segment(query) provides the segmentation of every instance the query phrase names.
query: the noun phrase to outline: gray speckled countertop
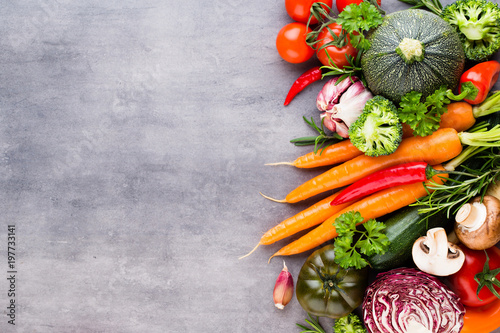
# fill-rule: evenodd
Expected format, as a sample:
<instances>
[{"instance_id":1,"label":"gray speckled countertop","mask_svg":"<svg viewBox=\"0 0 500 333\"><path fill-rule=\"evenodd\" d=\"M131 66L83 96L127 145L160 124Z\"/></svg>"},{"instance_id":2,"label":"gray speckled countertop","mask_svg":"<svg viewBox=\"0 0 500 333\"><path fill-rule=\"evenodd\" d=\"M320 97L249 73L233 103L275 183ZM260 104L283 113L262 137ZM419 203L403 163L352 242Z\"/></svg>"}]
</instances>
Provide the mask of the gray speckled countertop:
<instances>
[{"instance_id":1,"label":"gray speckled countertop","mask_svg":"<svg viewBox=\"0 0 500 333\"><path fill-rule=\"evenodd\" d=\"M288 140L312 133L301 119L316 113L314 102L320 83L307 88L287 109L281 104L294 78L316 63L315 59L300 65L287 64L275 51L275 37L280 28L291 20L285 12L283 1L157 1L84 1L45 0L41 1L3 1L0 12L0 253L0 332L250 332L298 332L295 323L303 321L306 315L295 300L282 311L275 309L271 296L283 260L266 261L283 243L261 248L243 261L237 258L254 247L263 231L311 204L283 205L263 199L258 191L279 197L318 172L265 166L268 162L290 160L311 149L294 147ZM8 225L15 225L15 326L8 324L10 277L6 246ZM307 254L286 259L295 278ZM408 7L394 0L386 0L382 6L389 12Z\"/></svg>"}]
</instances>

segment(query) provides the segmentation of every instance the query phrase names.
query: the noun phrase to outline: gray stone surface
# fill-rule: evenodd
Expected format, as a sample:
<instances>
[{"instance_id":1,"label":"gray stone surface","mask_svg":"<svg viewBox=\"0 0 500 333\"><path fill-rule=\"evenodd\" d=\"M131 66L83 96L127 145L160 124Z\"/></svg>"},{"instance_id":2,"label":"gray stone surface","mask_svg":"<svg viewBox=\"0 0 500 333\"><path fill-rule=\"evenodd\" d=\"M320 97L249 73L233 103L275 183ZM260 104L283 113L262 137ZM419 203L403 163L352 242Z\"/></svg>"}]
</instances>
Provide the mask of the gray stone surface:
<instances>
[{"instance_id":1,"label":"gray stone surface","mask_svg":"<svg viewBox=\"0 0 500 333\"><path fill-rule=\"evenodd\" d=\"M259 192L280 198L303 181L320 172L265 166L267 162L290 160L311 148L296 148L288 142L291 138L311 134L301 117L316 115L314 100L320 85L309 86L287 109L281 105L289 87L298 75L317 63L313 60L297 66L283 62L275 50L275 37L280 28L291 20L285 12L283 1L157 1L83 1L45 0L41 1L2 1L0 13L0 216L0 286L0 332L296 332L295 322L302 322L306 315L295 300L282 311L275 309L272 298L273 284L283 264L280 258L267 263L268 257L285 243L262 247L245 260L237 260L257 243L262 233L274 224L306 207L310 202L289 206L264 200ZM15 225L15 326L8 325L9 287L6 243L8 225ZM285 259L295 278L306 255ZM408 7L393 0L383 3L388 12Z\"/></svg>"}]
</instances>

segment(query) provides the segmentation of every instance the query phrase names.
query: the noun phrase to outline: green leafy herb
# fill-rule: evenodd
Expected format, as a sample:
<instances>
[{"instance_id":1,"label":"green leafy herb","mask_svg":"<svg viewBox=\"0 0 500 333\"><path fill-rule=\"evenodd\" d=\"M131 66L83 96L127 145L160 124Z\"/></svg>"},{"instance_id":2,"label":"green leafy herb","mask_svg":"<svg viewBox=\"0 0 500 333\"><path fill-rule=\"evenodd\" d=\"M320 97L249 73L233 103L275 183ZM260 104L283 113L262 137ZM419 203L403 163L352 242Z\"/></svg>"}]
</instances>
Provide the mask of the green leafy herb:
<instances>
[{"instance_id":1,"label":"green leafy herb","mask_svg":"<svg viewBox=\"0 0 500 333\"><path fill-rule=\"evenodd\" d=\"M441 15L443 6L442 5L439 0L399 0L399 1L412 5L411 9L420 9L420 8L429 10L439 16Z\"/></svg>"},{"instance_id":2,"label":"green leafy herb","mask_svg":"<svg viewBox=\"0 0 500 333\"><path fill-rule=\"evenodd\" d=\"M428 96L422 102L422 93L411 91L403 96L399 105L398 112L400 120L410 126L413 130L413 135L426 136L431 134L439 128L441 117L447 110L447 105L452 101L459 101L465 98L474 99L477 94L478 90L471 82L467 82L461 85L462 91L459 95L454 95L452 90L443 85L432 94Z\"/></svg>"},{"instance_id":3,"label":"green leafy herb","mask_svg":"<svg viewBox=\"0 0 500 333\"><path fill-rule=\"evenodd\" d=\"M333 133L330 135L327 134L324 128L323 123L321 123L321 127L316 124L312 116L310 120L303 116L304 121L310 126L318 132L318 136L299 137L301 138L292 139L290 142L298 146L314 145L314 152L317 153L320 149L324 149L330 145L343 139L341 136L336 133Z\"/></svg>"},{"instance_id":4,"label":"green leafy herb","mask_svg":"<svg viewBox=\"0 0 500 333\"><path fill-rule=\"evenodd\" d=\"M497 149L488 147L468 147L458 156L444 166L446 170L454 169L455 165L458 165L469 158L471 166L462 165L455 170L449 172L454 178L446 178L446 183L441 185L433 183L426 185L429 194L410 206L420 206L419 213L431 215L445 211L448 217L459 209L464 204L476 196L484 196L489 185L490 184L500 179L500 156ZM470 158L474 156L474 160Z\"/></svg>"},{"instance_id":5,"label":"green leafy herb","mask_svg":"<svg viewBox=\"0 0 500 333\"><path fill-rule=\"evenodd\" d=\"M340 76L336 83L339 84L343 80L347 78L352 79L353 76L358 76L362 81L365 86L367 85L362 74L361 62L361 58L362 52L358 52L358 54L354 57L350 55L345 55L349 65L346 65L341 68L336 65L330 57L329 53L326 53L330 61L330 66L322 66L321 69L324 70L323 78L330 76Z\"/></svg>"},{"instance_id":6,"label":"green leafy herb","mask_svg":"<svg viewBox=\"0 0 500 333\"><path fill-rule=\"evenodd\" d=\"M369 2L362 1L359 5L355 4L351 4L345 7L343 11L338 16L336 22L341 25L344 30L348 33L352 45L361 50L366 50L370 48L370 44L369 40L365 38L364 33L369 31L372 29L377 27L382 24L383 18L379 9Z\"/></svg>"},{"instance_id":7,"label":"green leafy herb","mask_svg":"<svg viewBox=\"0 0 500 333\"><path fill-rule=\"evenodd\" d=\"M319 317L315 317L317 318L315 320L308 312L309 319L305 319L305 321L309 326L308 328L307 326L300 324L295 324L299 327L303 330L299 333L326 333L326 332L320 324L319 321Z\"/></svg>"},{"instance_id":8,"label":"green leafy herb","mask_svg":"<svg viewBox=\"0 0 500 333\"><path fill-rule=\"evenodd\" d=\"M384 232L385 228L385 224L371 219L363 223L364 219L359 212L350 211L343 214L336 219L334 223L335 228L338 235L335 241L335 262L345 269L352 268L360 269L370 264L363 256L370 256L376 254L382 254L386 252L390 242ZM364 230L358 230L356 226L362 224Z\"/></svg>"},{"instance_id":9,"label":"green leafy herb","mask_svg":"<svg viewBox=\"0 0 500 333\"><path fill-rule=\"evenodd\" d=\"M446 96L447 86L442 86L422 102L422 93L413 91L408 93L403 96L399 105L398 112L400 120L410 126L413 130L413 135L426 136L431 134L439 128L439 126L441 115L447 111L446 105L450 103L450 101Z\"/></svg>"}]
</instances>

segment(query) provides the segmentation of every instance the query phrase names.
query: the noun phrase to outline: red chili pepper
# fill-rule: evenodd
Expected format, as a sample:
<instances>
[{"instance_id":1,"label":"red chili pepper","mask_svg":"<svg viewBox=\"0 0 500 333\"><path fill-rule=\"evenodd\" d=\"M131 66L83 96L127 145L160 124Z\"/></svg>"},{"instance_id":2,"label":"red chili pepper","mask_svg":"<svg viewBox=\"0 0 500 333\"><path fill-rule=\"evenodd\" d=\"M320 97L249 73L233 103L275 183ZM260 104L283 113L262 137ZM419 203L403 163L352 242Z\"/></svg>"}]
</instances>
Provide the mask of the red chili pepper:
<instances>
[{"instance_id":1,"label":"red chili pepper","mask_svg":"<svg viewBox=\"0 0 500 333\"><path fill-rule=\"evenodd\" d=\"M294 82L289 91L286 97L284 104L285 106L289 104L296 95L300 92L306 87L312 83L318 81L322 78L322 73L319 66L310 69L304 73Z\"/></svg>"},{"instance_id":2,"label":"red chili pepper","mask_svg":"<svg viewBox=\"0 0 500 333\"><path fill-rule=\"evenodd\" d=\"M459 94L462 89L462 84L466 82L471 82L478 90L476 97L472 100L468 99L464 99L467 103L474 105L481 103L485 100L490 90L496 82L499 76L500 72L500 63L495 60L485 61L474 66L462 74L459 84Z\"/></svg>"},{"instance_id":3,"label":"red chili pepper","mask_svg":"<svg viewBox=\"0 0 500 333\"><path fill-rule=\"evenodd\" d=\"M410 162L385 169L372 174L355 182L340 192L340 193L331 203L331 205L337 205L362 198L378 191L391 187L425 181L442 172L434 169L431 166L424 162Z\"/></svg>"}]
</instances>

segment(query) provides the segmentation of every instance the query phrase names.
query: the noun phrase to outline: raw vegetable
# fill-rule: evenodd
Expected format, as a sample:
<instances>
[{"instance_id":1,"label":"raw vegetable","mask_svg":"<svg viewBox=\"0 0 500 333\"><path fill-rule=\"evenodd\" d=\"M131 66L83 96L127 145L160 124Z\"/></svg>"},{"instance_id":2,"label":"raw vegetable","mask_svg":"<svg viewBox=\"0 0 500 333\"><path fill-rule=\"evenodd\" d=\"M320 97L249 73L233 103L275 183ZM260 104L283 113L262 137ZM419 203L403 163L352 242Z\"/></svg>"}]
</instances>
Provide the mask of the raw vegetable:
<instances>
[{"instance_id":1,"label":"raw vegetable","mask_svg":"<svg viewBox=\"0 0 500 333\"><path fill-rule=\"evenodd\" d=\"M426 181L435 175L442 172L434 169L428 164L424 162L411 162L384 169L369 175L362 179L355 182L344 189L332 200L331 204L336 205L360 199L366 196L376 192L390 187Z\"/></svg>"},{"instance_id":2,"label":"raw vegetable","mask_svg":"<svg viewBox=\"0 0 500 333\"><path fill-rule=\"evenodd\" d=\"M372 219L369 220L364 223L364 219L359 212L350 211L341 215L335 220L334 225L338 235L335 241L335 262L341 267L347 269L351 268L360 269L369 265L366 256L385 253L390 243L387 237L384 233L385 225ZM356 226L362 224L364 230L358 230Z\"/></svg>"},{"instance_id":3,"label":"raw vegetable","mask_svg":"<svg viewBox=\"0 0 500 333\"><path fill-rule=\"evenodd\" d=\"M462 132L468 130L476 123L476 119L500 111L500 91L495 91L482 103L473 107L468 102L453 102L446 105L447 111L441 117L439 128L453 128L458 132ZM299 157L294 162L285 162L273 163L270 165L277 165L282 164L291 165L300 168L313 168L323 166L338 164L346 161L362 154L357 148L355 148L349 140L345 140L324 147L319 151L316 150L312 152ZM403 138L413 136L413 130L407 125L403 123Z\"/></svg>"},{"instance_id":4,"label":"raw vegetable","mask_svg":"<svg viewBox=\"0 0 500 333\"><path fill-rule=\"evenodd\" d=\"M415 265L422 271L429 274L437 276L447 276L458 272L464 263L465 256L458 246L448 241L448 239L445 228L440 227L428 229L426 236L423 236L416 240L412 249L412 255Z\"/></svg>"},{"instance_id":5,"label":"raw vegetable","mask_svg":"<svg viewBox=\"0 0 500 333\"><path fill-rule=\"evenodd\" d=\"M309 69L301 75L297 79L293 84L290 89L286 97L284 104L286 106L292 101L294 97L306 87L314 82L321 80L322 76L321 70L319 66Z\"/></svg>"},{"instance_id":6,"label":"raw vegetable","mask_svg":"<svg viewBox=\"0 0 500 333\"><path fill-rule=\"evenodd\" d=\"M466 306L466 312L464 316L464 325L460 333L488 333L492 332L500 327L500 300L493 301L494 302L484 306L478 307L470 307Z\"/></svg>"},{"instance_id":7,"label":"raw vegetable","mask_svg":"<svg viewBox=\"0 0 500 333\"><path fill-rule=\"evenodd\" d=\"M261 245L269 245L299 232L317 225L323 222L328 218L349 205L347 203L339 206L331 206L331 201L339 194L336 193L320 201L280 223L266 232L261 238L259 242L252 251L239 258L241 259L251 254Z\"/></svg>"},{"instance_id":8,"label":"raw vegetable","mask_svg":"<svg viewBox=\"0 0 500 333\"><path fill-rule=\"evenodd\" d=\"M460 207L455 217L456 221L454 229L455 233L462 244L473 250L484 250L491 247L500 242L500 200L493 196L486 195L484 196L477 196L467 203Z\"/></svg>"},{"instance_id":9,"label":"raw vegetable","mask_svg":"<svg viewBox=\"0 0 500 333\"><path fill-rule=\"evenodd\" d=\"M395 332L421 332L444 333L459 333L463 325L465 310L458 297L441 282L437 278L416 269L408 268L400 268L378 274L375 281L367 288L362 307L365 325L370 333Z\"/></svg>"},{"instance_id":10,"label":"raw vegetable","mask_svg":"<svg viewBox=\"0 0 500 333\"><path fill-rule=\"evenodd\" d=\"M317 57L324 66L331 67L334 75L340 71L343 75L342 68L349 68L349 74L341 77L343 79L349 76L360 69L352 70L354 66L359 50L369 47L370 43L364 37L365 32L380 25L382 21L382 16L378 8L366 2L362 2L359 4L352 4L348 6L335 19L329 15L324 15L322 21L315 30L308 34L307 40L309 45L316 50ZM315 17L320 17L313 8L312 13Z\"/></svg>"},{"instance_id":11,"label":"raw vegetable","mask_svg":"<svg viewBox=\"0 0 500 333\"><path fill-rule=\"evenodd\" d=\"M463 85L469 82L473 84L477 88L478 92L475 98L465 98L465 101L473 105L479 104L483 102L487 97L490 90L494 85L498 79L500 72L500 62L493 60L480 63L474 66L462 74L459 84L459 94L463 89Z\"/></svg>"},{"instance_id":12,"label":"raw vegetable","mask_svg":"<svg viewBox=\"0 0 500 333\"><path fill-rule=\"evenodd\" d=\"M476 122L476 118L483 115L475 114L473 111L473 107L469 103L461 101L462 102L454 102L446 105L446 111L441 116L439 127L442 128L454 128L458 132L465 131L471 128Z\"/></svg>"},{"instance_id":13,"label":"raw vegetable","mask_svg":"<svg viewBox=\"0 0 500 333\"><path fill-rule=\"evenodd\" d=\"M440 16L453 27L459 34L467 58L474 61L484 61L500 49L500 10L497 4L491 1L483 0L458 0L443 8Z\"/></svg>"},{"instance_id":14,"label":"raw vegetable","mask_svg":"<svg viewBox=\"0 0 500 333\"><path fill-rule=\"evenodd\" d=\"M288 14L294 21L305 23L314 24L318 23L318 20L313 16L310 18L311 7L315 4L321 5L325 11L332 7L332 0L319 0L321 1L313 0L285 0L285 7Z\"/></svg>"},{"instance_id":15,"label":"raw vegetable","mask_svg":"<svg viewBox=\"0 0 500 333\"><path fill-rule=\"evenodd\" d=\"M359 317L355 314L351 312L351 313L345 316L335 320L334 327L334 333L365 333L367 332L362 323Z\"/></svg>"},{"instance_id":16,"label":"raw vegetable","mask_svg":"<svg viewBox=\"0 0 500 333\"><path fill-rule=\"evenodd\" d=\"M350 205L332 216L300 238L285 246L271 256L272 257L298 254L312 249L336 237L337 233L333 225L335 219L344 213L351 211L359 211L364 220L375 219L395 211L408 205L415 202L419 198L425 196L428 192L423 183L415 183L413 184L403 185L380 191ZM425 183L443 183L445 175L437 175ZM436 170L441 167L435 166Z\"/></svg>"},{"instance_id":17,"label":"raw vegetable","mask_svg":"<svg viewBox=\"0 0 500 333\"><path fill-rule=\"evenodd\" d=\"M467 97L477 95L478 89L470 82L464 82L461 95L454 95L452 91L445 86L442 86L423 100L422 93L418 92L412 91L402 96L398 109L398 115L402 122L410 126L414 135L424 136L429 135L440 128L441 116L447 112L447 106L452 100L459 101Z\"/></svg>"},{"instance_id":18,"label":"raw vegetable","mask_svg":"<svg viewBox=\"0 0 500 333\"><path fill-rule=\"evenodd\" d=\"M471 146L480 150L487 146L500 146L500 124L489 130L477 126L475 132L463 132L457 133L454 129L448 128L439 129L430 136L422 137L412 137L404 139L394 153L388 155L373 157L362 155L337 166L309 180L290 192L284 200L276 201L294 203L324 192L348 185L374 172L399 164L417 161L424 161L431 165L435 165L454 158L462 152L462 144Z\"/></svg>"},{"instance_id":19,"label":"raw vegetable","mask_svg":"<svg viewBox=\"0 0 500 333\"><path fill-rule=\"evenodd\" d=\"M428 229L436 227L447 227L451 222L442 214L437 214L429 216L423 214L419 214L418 207L405 207L386 217L384 221L386 228L385 233L390 242L388 249L384 254L370 256L368 259L372 268L378 271L387 270L411 264L412 256L412 248L415 241L421 236L425 235Z\"/></svg>"},{"instance_id":20,"label":"raw vegetable","mask_svg":"<svg viewBox=\"0 0 500 333\"><path fill-rule=\"evenodd\" d=\"M314 196L321 193L348 185L373 173L389 167L404 163L418 161L424 161L431 165L435 165L451 159L460 154L462 150L462 146L458 133L453 129L446 128L441 129L426 137L411 137L403 140L394 154L382 156L373 157L361 155L334 167L327 171L309 180L292 191L288 194L283 202L294 203Z\"/></svg>"},{"instance_id":21,"label":"raw vegetable","mask_svg":"<svg viewBox=\"0 0 500 333\"><path fill-rule=\"evenodd\" d=\"M309 314L322 317L336 318L340 318L350 313L362 303L364 291L368 283L368 269L344 269L335 263L335 253L333 245L328 245L313 252L307 259L303 265L298 276L296 286L296 297L303 309Z\"/></svg>"},{"instance_id":22,"label":"raw vegetable","mask_svg":"<svg viewBox=\"0 0 500 333\"><path fill-rule=\"evenodd\" d=\"M341 163L363 154L363 153L356 148L349 140L343 140L341 141L323 148L319 151L313 151L299 157L292 162L284 162L270 163L266 165L290 165L299 168L313 168Z\"/></svg>"},{"instance_id":23,"label":"raw vegetable","mask_svg":"<svg viewBox=\"0 0 500 333\"><path fill-rule=\"evenodd\" d=\"M368 39L372 43L371 48L363 53L361 59L361 67L368 86L374 95L382 95L396 103L400 101L402 96L411 91L422 93L424 98L432 93L443 85L450 89L455 88L463 71L465 58L462 46L458 35L450 25L437 16L424 10L410 9L387 14L384 18L384 23L373 32Z\"/></svg>"},{"instance_id":24,"label":"raw vegetable","mask_svg":"<svg viewBox=\"0 0 500 333\"><path fill-rule=\"evenodd\" d=\"M342 27L342 26L334 22L325 26L320 30L315 32L317 35L308 35L308 44L315 50L317 58L325 67L333 64L337 67L341 68L350 65L349 59L355 58L359 51L353 46ZM309 41L311 37L313 41Z\"/></svg>"},{"instance_id":25,"label":"raw vegetable","mask_svg":"<svg viewBox=\"0 0 500 333\"><path fill-rule=\"evenodd\" d=\"M402 139L402 126L399 119L395 105L387 99L381 96L376 96L366 102L363 111L349 128L349 137L354 146L368 156L379 156L392 154L398 147Z\"/></svg>"},{"instance_id":26,"label":"raw vegetable","mask_svg":"<svg viewBox=\"0 0 500 333\"><path fill-rule=\"evenodd\" d=\"M345 138L349 137L348 131L353 122L360 116L367 101L374 97L371 93L357 77L353 77L349 80L344 80L340 81L340 77L334 77L325 84L317 96L316 104L318 109L322 112L321 117L323 125L332 132L337 132L341 137Z\"/></svg>"},{"instance_id":27,"label":"raw vegetable","mask_svg":"<svg viewBox=\"0 0 500 333\"><path fill-rule=\"evenodd\" d=\"M449 178L445 186L434 184L427 186L435 192L426 196L413 205L420 207L420 212L432 214L440 212L445 212L447 216L453 214L464 204L476 196L482 197L486 191L489 184L493 183L499 177L500 167L500 157L494 148L485 151L486 147L467 147L462 153L445 165L445 169L450 170L456 170L453 177ZM462 166L456 167L461 164Z\"/></svg>"},{"instance_id":28,"label":"raw vegetable","mask_svg":"<svg viewBox=\"0 0 500 333\"><path fill-rule=\"evenodd\" d=\"M472 250L463 245L459 245L465 255L465 262L461 269L456 273L446 278L446 282L450 287L458 296L463 304L468 307L481 307L489 304L500 298L500 249L496 247L492 247L486 250Z\"/></svg>"},{"instance_id":29,"label":"raw vegetable","mask_svg":"<svg viewBox=\"0 0 500 333\"><path fill-rule=\"evenodd\" d=\"M273 299L274 303L277 308L282 310L291 300L293 295L294 287L293 282L293 278L287 267L283 261L283 268L278 277L276 281L275 286L273 292Z\"/></svg>"},{"instance_id":30,"label":"raw vegetable","mask_svg":"<svg viewBox=\"0 0 500 333\"><path fill-rule=\"evenodd\" d=\"M286 24L279 32L276 39L276 47L280 56L286 61L292 63L301 63L310 59L314 54L314 50L306 44L306 36L311 30L306 24L297 22Z\"/></svg>"}]
</instances>

